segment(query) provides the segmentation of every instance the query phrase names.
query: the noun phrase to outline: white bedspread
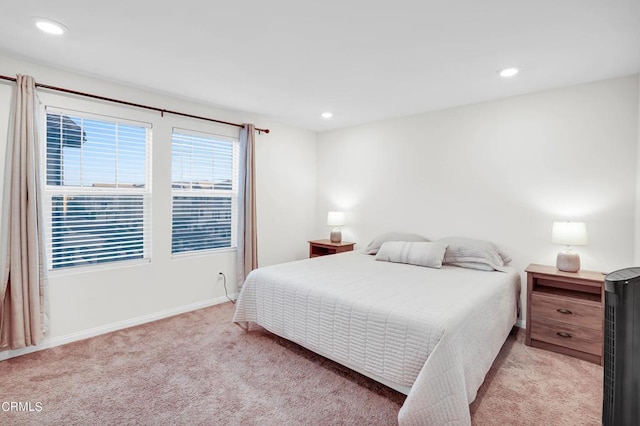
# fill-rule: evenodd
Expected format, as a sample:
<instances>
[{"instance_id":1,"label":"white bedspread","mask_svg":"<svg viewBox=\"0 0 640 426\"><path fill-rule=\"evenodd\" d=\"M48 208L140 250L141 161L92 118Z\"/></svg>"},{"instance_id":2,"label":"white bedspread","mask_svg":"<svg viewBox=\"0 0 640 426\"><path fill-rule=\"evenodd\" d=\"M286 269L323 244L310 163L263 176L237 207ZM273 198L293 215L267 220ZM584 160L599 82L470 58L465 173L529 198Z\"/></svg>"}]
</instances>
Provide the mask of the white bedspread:
<instances>
[{"instance_id":1,"label":"white bedspread","mask_svg":"<svg viewBox=\"0 0 640 426\"><path fill-rule=\"evenodd\" d=\"M398 417L399 425L470 425L469 407L516 319L516 309L520 286L519 274L513 270L502 272L487 272L447 266L440 269L377 261L372 257L356 251L261 268L250 273L239 296L233 322L253 322L276 334L406 393L407 397Z\"/></svg>"}]
</instances>

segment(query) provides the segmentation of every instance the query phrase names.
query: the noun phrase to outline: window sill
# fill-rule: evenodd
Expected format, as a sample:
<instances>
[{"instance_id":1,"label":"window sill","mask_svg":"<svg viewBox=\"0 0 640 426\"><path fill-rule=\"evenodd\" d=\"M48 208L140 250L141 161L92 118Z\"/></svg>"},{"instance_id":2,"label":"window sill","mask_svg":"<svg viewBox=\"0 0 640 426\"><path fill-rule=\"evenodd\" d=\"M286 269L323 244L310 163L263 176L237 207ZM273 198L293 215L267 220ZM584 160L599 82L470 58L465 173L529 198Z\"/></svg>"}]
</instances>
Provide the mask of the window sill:
<instances>
[{"instance_id":1,"label":"window sill","mask_svg":"<svg viewBox=\"0 0 640 426\"><path fill-rule=\"evenodd\" d=\"M145 259L130 260L124 261L107 263L84 266L78 266L61 269L48 270L49 277L57 277L69 275L83 274L125 268L141 266L151 264L151 258L147 258Z\"/></svg>"},{"instance_id":2,"label":"window sill","mask_svg":"<svg viewBox=\"0 0 640 426\"><path fill-rule=\"evenodd\" d=\"M191 252L187 252L172 254L172 260L180 260L192 258L197 257L202 257L209 256L221 253L227 253L231 252L235 253L237 249L236 247L231 247L227 248L223 248L204 250Z\"/></svg>"}]
</instances>

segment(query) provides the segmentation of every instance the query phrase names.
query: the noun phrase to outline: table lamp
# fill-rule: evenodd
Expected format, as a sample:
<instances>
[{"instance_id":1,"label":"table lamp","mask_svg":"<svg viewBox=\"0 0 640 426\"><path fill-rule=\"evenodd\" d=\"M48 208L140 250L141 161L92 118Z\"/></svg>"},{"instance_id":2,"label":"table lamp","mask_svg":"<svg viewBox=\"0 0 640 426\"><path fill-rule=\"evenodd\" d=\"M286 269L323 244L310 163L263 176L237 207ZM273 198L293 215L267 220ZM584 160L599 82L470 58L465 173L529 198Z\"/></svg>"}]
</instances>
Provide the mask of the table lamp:
<instances>
[{"instance_id":1,"label":"table lamp","mask_svg":"<svg viewBox=\"0 0 640 426\"><path fill-rule=\"evenodd\" d=\"M586 224L583 222L554 222L552 230L552 243L564 245L567 247L558 253L556 263L558 270L566 272L578 272L580 269L580 256L572 250L570 246L587 245L587 237Z\"/></svg>"},{"instance_id":2,"label":"table lamp","mask_svg":"<svg viewBox=\"0 0 640 426\"><path fill-rule=\"evenodd\" d=\"M336 211L329 211L327 218L327 225L334 227L330 234L330 241L334 243L340 243L342 239L342 235L339 227L344 225L344 213Z\"/></svg>"}]
</instances>

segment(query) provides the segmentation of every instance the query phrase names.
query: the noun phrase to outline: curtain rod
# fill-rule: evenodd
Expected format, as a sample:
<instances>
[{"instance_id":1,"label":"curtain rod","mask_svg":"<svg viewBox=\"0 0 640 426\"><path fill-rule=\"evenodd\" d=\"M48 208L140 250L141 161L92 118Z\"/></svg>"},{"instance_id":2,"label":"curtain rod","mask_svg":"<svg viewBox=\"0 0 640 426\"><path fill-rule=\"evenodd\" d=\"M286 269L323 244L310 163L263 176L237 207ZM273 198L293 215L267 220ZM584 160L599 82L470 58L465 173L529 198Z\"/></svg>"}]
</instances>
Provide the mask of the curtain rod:
<instances>
[{"instance_id":1,"label":"curtain rod","mask_svg":"<svg viewBox=\"0 0 640 426\"><path fill-rule=\"evenodd\" d=\"M201 116L194 115L177 111L169 110L147 105L134 103L122 100L92 94L44 84L36 83L36 87L86 97L130 106L160 112L162 117L166 113L186 117L212 122L243 128L243 124L234 123ZM16 82L17 78L0 75L0 79ZM269 133L269 129L255 128L255 131Z\"/></svg>"}]
</instances>

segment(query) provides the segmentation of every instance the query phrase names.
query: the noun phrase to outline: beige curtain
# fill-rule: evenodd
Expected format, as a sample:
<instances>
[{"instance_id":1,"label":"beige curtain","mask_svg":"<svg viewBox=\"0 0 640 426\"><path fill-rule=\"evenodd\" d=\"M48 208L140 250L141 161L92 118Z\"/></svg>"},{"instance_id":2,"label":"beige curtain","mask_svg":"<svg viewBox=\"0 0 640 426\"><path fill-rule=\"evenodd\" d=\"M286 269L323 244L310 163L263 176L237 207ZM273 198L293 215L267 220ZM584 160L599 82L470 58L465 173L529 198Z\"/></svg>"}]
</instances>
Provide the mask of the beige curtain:
<instances>
[{"instance_id":1,"label":"beige curtain","mask_svg":"<svg viewBox=\"0 0 640 426\"><path fill-rule=\"evenodd\" d=\"M35 91L35 80L29 76L18 75L6 152L3 201L0 217L0 350L15 349L39 344L45 333L45 298L47 282L47 272L44 255L43 210L40 177L40 162L37 115L38 103Z\"/></svg>"},{"instance_id":2,"label":"beige curtain","mask_svg":"<svg viewBox=\"0 0 640 426\"><path fill-rule=\"evenodd\" d=\"M238 228L237 233L238 237L237 250L237 272L238 290L242 285L247 275L258 266L256 219L255 171L255 126L251 124L245 124L240 133L239 183L238 206Z\"/></svg>"}]
</instances>

